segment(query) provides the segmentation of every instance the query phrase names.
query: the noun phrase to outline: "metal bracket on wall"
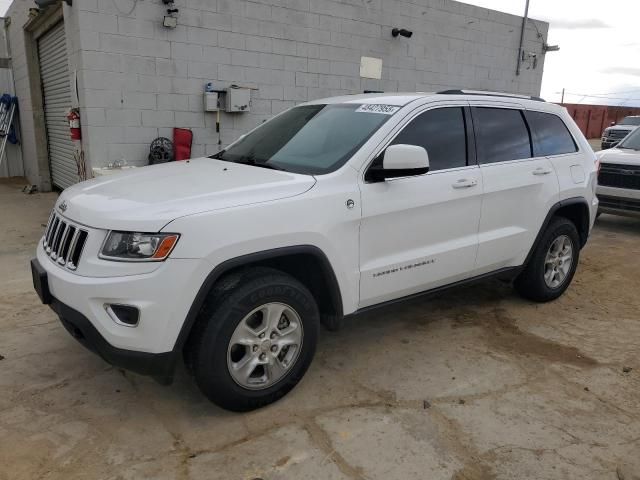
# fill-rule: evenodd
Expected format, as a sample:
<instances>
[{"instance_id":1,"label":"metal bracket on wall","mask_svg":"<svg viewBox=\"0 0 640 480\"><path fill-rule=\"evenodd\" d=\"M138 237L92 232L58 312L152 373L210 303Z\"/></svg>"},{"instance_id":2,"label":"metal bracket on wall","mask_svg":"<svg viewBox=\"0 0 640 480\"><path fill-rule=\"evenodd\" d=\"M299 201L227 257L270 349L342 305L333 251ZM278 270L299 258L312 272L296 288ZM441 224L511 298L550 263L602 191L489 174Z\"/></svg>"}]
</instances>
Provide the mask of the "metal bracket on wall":
<instances>
[{"instance_id":1,"label":"metal bracket on wall","mask_svg":"<svg viewBox=\"0 0 640 480\"><path fill-rule=\"evenodd\" d=\"M40 9L45 9L58 3L60 0L35 0L36 6ZM69 6L72 6L72 0L61 0L65 3Z\"/></svg>"},{"instance_id":2,"label":"metal bracket on wall","mask_svg":"<svg viewBox=\"0 0 640 480\"><path fill-rule=\"evenodd\" d=\"M534 52L528 52L522 51L522 56L521 61L524 65L525 62L529 62L529 67L528 65L527 69L535 69L537 68L538 58L538 54Z\"/></svg>"}]
</instances>

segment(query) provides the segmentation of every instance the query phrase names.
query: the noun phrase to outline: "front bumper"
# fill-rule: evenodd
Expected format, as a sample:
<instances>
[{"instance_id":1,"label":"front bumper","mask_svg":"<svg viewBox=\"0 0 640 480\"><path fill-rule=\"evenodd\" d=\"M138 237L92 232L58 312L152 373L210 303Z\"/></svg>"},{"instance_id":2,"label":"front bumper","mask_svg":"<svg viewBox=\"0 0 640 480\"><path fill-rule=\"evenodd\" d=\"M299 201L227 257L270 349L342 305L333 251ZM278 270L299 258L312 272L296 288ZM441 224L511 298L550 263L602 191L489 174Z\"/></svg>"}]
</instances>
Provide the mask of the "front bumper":
<instances>
[{"instance_id":1,"label":"front bumper","mask_svg":"<svg viewBox=\"0 0 640 480\"><path fill-rule=\"evenodd\" d=\"M640 218L640 202L628 199L612 197L603 197L601 200L600 206L598 210L599 213L606 213L616 215Z\"/></svg>"},{"instance_id":2,"label":"front bumper","mask_svg":"<svg viewBox=\"0 0 640 480\"><path fill-rule=\"evenodd\" d=\"M175 361L175 352L157 353L152 353L128 350L114 347L101 335L88 318L81 313L60 301L51 294L48 285L48 274L37 259L32 259L31 265L34 287L43 302L51 307L58 316L65 329L80 343L85 347L98 355L111 365L144 375L152 376L163 383L169 383L172 378Z\"/></svg>"},{"instance_id":3,"label":"front bumper","mask_svg":"<svg viewBox=\"0 0 640 480\"><path fill-rule=\"evenodd\" d=\"M56 299L52 298L51 308L57 313L65 329L79 342L88 349L97 354L104 360L111 365L143 375L152 376L162 383L171 383L176 357L175 352L158 353L157 354L121 349L111 346L85 316Z\"/></svg>"},{"instance_id":4,"label":"front bumper","mask_svg":"<svg viewBox=\"0 0 640 480\"><path fill-rule=\"evenodd\" d=\"M598 212L624 216L640 217L640 190L601 186L597 186L597 194L599 201Z\"/></svg>"},{"instance_id":5,"label":"front bumper","mask_svg":"<svg viewBox=\"0 0 640 480\"><path fill-rule=\"evenodd\" d=\"M88 277L66 270L50 259L44 251L40 241L34 268L34 285L44 303L48 303L58 315L69 332L89 349L97 353L108 362L116 366L154 377L166 377L173 366L177 339L197 293L211 269L207 261L191 259L170 259L162 263L152 272L114 277ZM106 307L114 304L135 306L140 312L138 324L134 327L116 323Z\"/></svg>"}]
</instances>

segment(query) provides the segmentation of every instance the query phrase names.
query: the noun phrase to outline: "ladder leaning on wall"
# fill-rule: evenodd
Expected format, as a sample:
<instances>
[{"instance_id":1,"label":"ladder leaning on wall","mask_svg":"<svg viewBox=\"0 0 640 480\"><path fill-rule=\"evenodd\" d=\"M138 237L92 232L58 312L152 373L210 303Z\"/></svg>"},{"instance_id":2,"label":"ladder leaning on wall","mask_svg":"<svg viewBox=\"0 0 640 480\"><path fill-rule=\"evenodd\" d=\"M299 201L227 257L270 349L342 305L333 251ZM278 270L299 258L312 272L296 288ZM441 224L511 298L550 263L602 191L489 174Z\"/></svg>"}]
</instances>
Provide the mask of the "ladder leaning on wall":
<instances>
[{"instance_id":1,"label":"ladder leaning on wall","mask_svg":"<svg viewBox=\"0 0 640 480\"><path fill-rule=\"evenodd\" d=\"M17 106L17 97L6 94L5 93L0 99L0 168L4 158L6 146L8 140L13 143L17 143L17 139L12 131L13 120Z\"/></svg>"}]
</instances>

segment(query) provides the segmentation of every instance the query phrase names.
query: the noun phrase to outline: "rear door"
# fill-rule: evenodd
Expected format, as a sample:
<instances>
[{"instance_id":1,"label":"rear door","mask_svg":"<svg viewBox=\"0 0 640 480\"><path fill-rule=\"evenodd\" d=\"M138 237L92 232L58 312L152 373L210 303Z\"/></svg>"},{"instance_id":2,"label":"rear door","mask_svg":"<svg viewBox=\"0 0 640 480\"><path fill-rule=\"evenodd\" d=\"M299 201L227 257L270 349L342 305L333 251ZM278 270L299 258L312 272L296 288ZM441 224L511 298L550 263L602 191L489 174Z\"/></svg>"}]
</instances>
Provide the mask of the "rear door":
<instances>
[{"instance_id":1,"label":"rear door","mask_svg":"<svg viewBox=\"0 0 640 480\"><path fill-rule=\"evenodd\" d=\"M423 291L465 278L473 272L477 250L477 237L482 191L482 178L476 162L470 126L470 109L464 105L448 104L416 112L389 144L407 144L425 147L430 157L430 169L427 174L388 180L384 182L371 183L364 180L361 185L362 210L363 214L360 231L361 298L360 308Z\"/></svg>"},{"instance_id":2,"label":"rear door","mask_svg":"<svg viewBox=\"0 0 640 480\"><path fill-rule=\"evenodd\" d=\"M539 157L544 156L549 159L556 172L560 189L560 200L584 195L584 189L589 180L589 172L585 167L585 156L579 152L576 141L560 116L552 113L530 110L526 110L525 117L532 133L534 154Z\"/></svg>"},{"instance_id":3,"label":"rear door","mask_svg":"<svg viewBox=\"0 0 640 480\"><path fill-rule=\"evenodd\" d=\"M478 156L484 186L479 233L479 242L476 269L477 274L493 271L505 267L522 265L552 204L557 201L559 188L556 173L547 157L534 154L531 134L521 106L505 105L477 104L472 109Z\"/></svg>"}]
</instances>

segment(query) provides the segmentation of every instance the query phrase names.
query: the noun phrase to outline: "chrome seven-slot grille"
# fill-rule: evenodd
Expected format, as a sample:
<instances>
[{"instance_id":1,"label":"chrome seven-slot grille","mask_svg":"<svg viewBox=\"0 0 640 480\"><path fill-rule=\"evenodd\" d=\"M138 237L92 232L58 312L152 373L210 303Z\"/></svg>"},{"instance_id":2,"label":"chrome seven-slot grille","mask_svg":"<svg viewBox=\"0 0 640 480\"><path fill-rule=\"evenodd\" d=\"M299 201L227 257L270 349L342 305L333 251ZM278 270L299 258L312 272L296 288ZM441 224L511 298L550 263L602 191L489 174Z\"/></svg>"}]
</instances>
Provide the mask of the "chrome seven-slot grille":
<instances>
[{"instance_id":1,"label":"chrome seven-slot grille","mask_svg":"<svg viewBox=\"0 0 640 480\"><path fill-rule=\"evenodd\" d=\"M72 224L65 220L53 211L46 228L43 243L44 250L51 260L70 270L76 270L79 261L89 233Z\"/></svg>"}]
</instances>

